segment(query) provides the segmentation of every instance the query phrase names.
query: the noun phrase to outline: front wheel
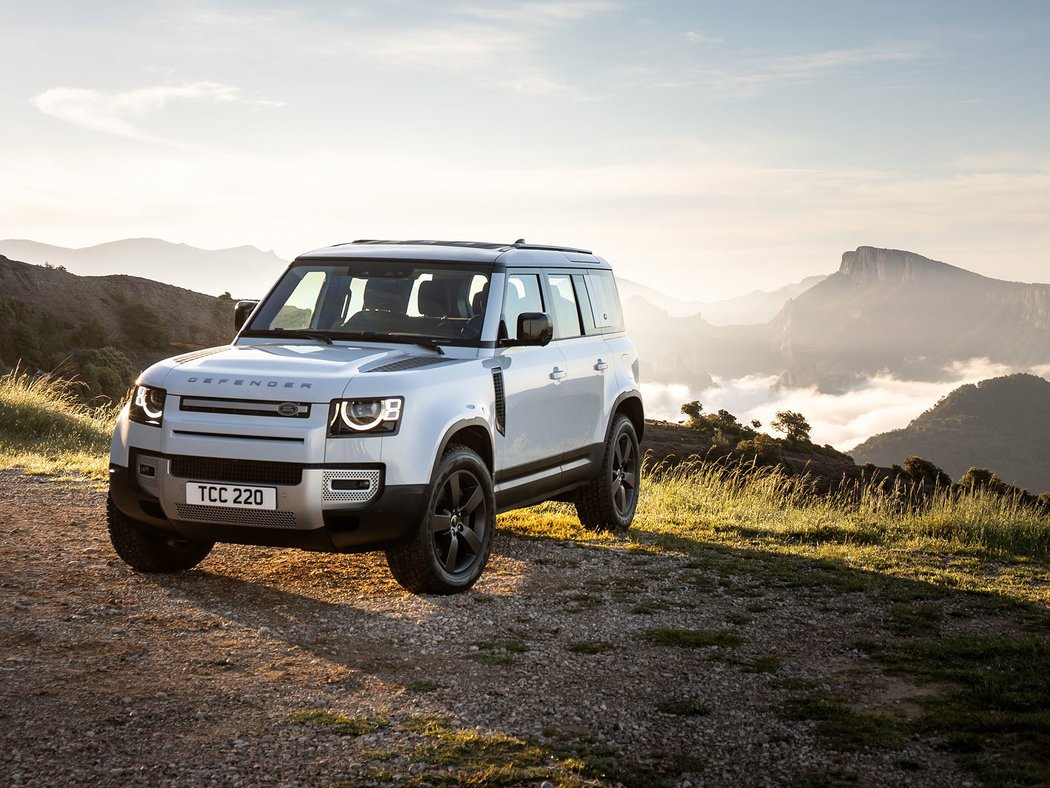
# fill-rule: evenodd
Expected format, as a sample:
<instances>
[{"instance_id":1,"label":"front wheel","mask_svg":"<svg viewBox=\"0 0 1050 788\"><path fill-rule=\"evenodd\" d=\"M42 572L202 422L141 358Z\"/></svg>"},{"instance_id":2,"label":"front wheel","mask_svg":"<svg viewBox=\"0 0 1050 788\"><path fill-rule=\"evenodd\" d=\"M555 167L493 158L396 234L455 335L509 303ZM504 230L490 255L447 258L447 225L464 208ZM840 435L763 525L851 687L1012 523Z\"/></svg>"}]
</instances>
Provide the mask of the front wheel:
<instances>
[{"instance_id":1,"label":"front wheel","mask_svg":"<svg viewBox=\"0 0 1050 788\"><path fill-rule=\"evenodd\" d=\"M114 505L112 499L107 499L108 531L114 548L121 559L140 572L171 573L187 570L199 564L208 554L214 546L213 542L181 538L155 530L127 516Z\"/></svg>"},{"instance_id":2,"label":"front wheel","mask_svg":"<svg viewBox=\"0 0 1050 788\"><path fill-rule=\"evenodd\" d=\"M395 579L406 589L415 593L452 594L469 590L479 578L490 555L495 529L495 502L491 474L478 454L470 449L458 446L450 448L443 456L434 475L426 512L412 541L389 548L386 553L388 565Z\"/></svg>"},{"instance_id":3,"label":"front wheel","mask_svg":"<svg viewBox=\"0 0 1050 788\"><path fill-rule=\"evenodd\" d=\"M624 532L630 527L637 507L641 464L639 445L636 431L630 419L622 414L615 417L605 449L602 467L597 478L577 492L576 509L581 524L588 528L600 531Z\"/></svg>"}]
</instances>

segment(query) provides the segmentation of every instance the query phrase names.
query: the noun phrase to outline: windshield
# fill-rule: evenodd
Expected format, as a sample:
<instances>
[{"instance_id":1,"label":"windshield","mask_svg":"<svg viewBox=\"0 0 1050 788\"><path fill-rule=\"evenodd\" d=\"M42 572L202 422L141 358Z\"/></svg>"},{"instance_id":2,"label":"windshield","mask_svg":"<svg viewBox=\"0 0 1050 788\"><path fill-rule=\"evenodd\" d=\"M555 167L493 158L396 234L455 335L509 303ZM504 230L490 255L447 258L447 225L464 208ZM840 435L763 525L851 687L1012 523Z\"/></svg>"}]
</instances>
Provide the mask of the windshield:
<instances>
[{"instance_id":1,"label":"windshield","mask_svg":"<svg viewBox=\"0 0 1050 788\"><path fill-rule=\"evenodd\" d=\"M488 272L476 267L394 262L355 261L351 263L312 263L290 267L242 334L246 336L308 335L303 332L316 332L332 339L420 340L452 345L477 345L481 332L489 279Z\"/></svg>"}]
</instances>

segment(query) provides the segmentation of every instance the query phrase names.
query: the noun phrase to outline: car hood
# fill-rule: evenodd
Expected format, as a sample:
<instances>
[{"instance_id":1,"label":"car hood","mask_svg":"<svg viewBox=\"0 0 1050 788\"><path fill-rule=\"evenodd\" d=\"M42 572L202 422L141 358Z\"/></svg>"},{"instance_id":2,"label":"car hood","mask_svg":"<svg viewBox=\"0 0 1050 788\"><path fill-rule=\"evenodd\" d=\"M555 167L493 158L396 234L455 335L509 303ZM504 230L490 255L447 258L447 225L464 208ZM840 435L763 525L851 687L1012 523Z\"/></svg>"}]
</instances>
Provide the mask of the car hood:
<instances>
[{"instance_id":1,"label":"car hood","mask_svg":"<svg viewBox=\"0 0 1050 788\"><path fill-rule=\"evenodd\" d=\"M308 402L324 402L343 395L351 378L362 372L416 355L402 349L372 348L338 345L264 343L251 345L218 347L186 354L159 362L144 373L140 382L163 387L174 395L251 399L284 399Z\"/></svg>"}]
</instances>

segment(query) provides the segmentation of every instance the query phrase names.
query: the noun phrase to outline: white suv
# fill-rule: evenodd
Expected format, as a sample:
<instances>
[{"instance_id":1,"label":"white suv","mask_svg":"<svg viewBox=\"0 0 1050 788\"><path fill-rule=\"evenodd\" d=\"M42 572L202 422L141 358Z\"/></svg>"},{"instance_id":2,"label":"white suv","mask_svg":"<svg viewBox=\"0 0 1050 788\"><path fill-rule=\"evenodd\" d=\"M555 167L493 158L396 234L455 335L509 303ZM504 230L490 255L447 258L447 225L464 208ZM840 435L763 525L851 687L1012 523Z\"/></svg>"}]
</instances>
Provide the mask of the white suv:
<instances>
[{"instance_id":1,"label":"white suv","mask_svg":"<svg viewBox=\"0 0 1050 788\"><path fill-rule=\"evenodd\" d=\"M140 571L170 572L188 569L203 560L216 541L342 552L384 549L394 578L414 593L456 593L470 588L482 573L492 547L496 513L549 500L572 501L584 526L620 531L631 525L638 498L643 411L635 346L625 334L614 276L607 262L585 250L515 243L357 241L310 252L294 260L263 301L237 303L235 322L239 332L231 345L176 356L151 366L139 378L131 401L118 418L111 449L109 531L119 557Z\"/></svg>"}]
</instances>

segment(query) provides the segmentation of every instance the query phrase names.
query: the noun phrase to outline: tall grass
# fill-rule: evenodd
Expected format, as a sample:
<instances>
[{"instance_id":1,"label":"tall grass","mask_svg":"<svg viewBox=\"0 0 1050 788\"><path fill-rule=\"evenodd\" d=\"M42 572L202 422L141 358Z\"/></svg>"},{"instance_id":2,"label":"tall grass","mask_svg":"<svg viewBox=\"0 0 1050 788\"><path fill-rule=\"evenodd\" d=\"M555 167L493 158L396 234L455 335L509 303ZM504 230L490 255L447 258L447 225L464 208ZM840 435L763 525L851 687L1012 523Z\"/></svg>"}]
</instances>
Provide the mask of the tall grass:
<instances>
[{"instance_id":1,"label":"tall grass","mask_svg":"<svg viewBox=\"0 0 1050 788\"><path fill-rule=\"evenodd\" d=\"M107 456L117 408L112 406L94 408L83 404L76 397L76 382L49 375L35 376L17 367L12 371L0 376L0 468L20 467L30 473L67 474L85 475L100 481L106 478L108 465Z\"/></svg>"},{"instance_id":2,"label":"tall grass","mask_svg":"<svg viewBox=\"0 0 1050 788\"><path fill-rule=\"evenodd\" d=\"M727 561L731 557L792 556L863 571L851 579L890 577L973 591L982 591L1050 605L1050 519L1016 498L997 496L986 491L968 492L954 487L918 492L911 486L884 487L874 482L842 485L834 495L816 495L810 482L772 468L727 467L717 462L701 460L672 468L645 469L638 510L627 540L632 549L677 551L704 561ZM500 528L523 536L568 539L611 546L624 544L613 535L588 532L581 527L571 504L552 503L501 515ZM800 564L782 563L783 571Z\"/></svg>"},{"instance_id":3,"label":"tall grass","mask_svg":"<svg viewBox=\"0 0 1050 788\"><path fill-rule=\"evenodd\" d=\"M638 526L662 532L690 533L698 537L715 532L728 539L765 540L799 544L836 543L846 545L881 545L923 550L978 553L1002 557L1050 558L1050 518L1015 497L997 495L989 491L942 487L924 492L899 484L889 487L873 481L844 484L832 495L815 495L806 480L790 476L775 468L725 468L717 463L695 462L650 474L639 508Z\"/></svg>"}]
</instances>

